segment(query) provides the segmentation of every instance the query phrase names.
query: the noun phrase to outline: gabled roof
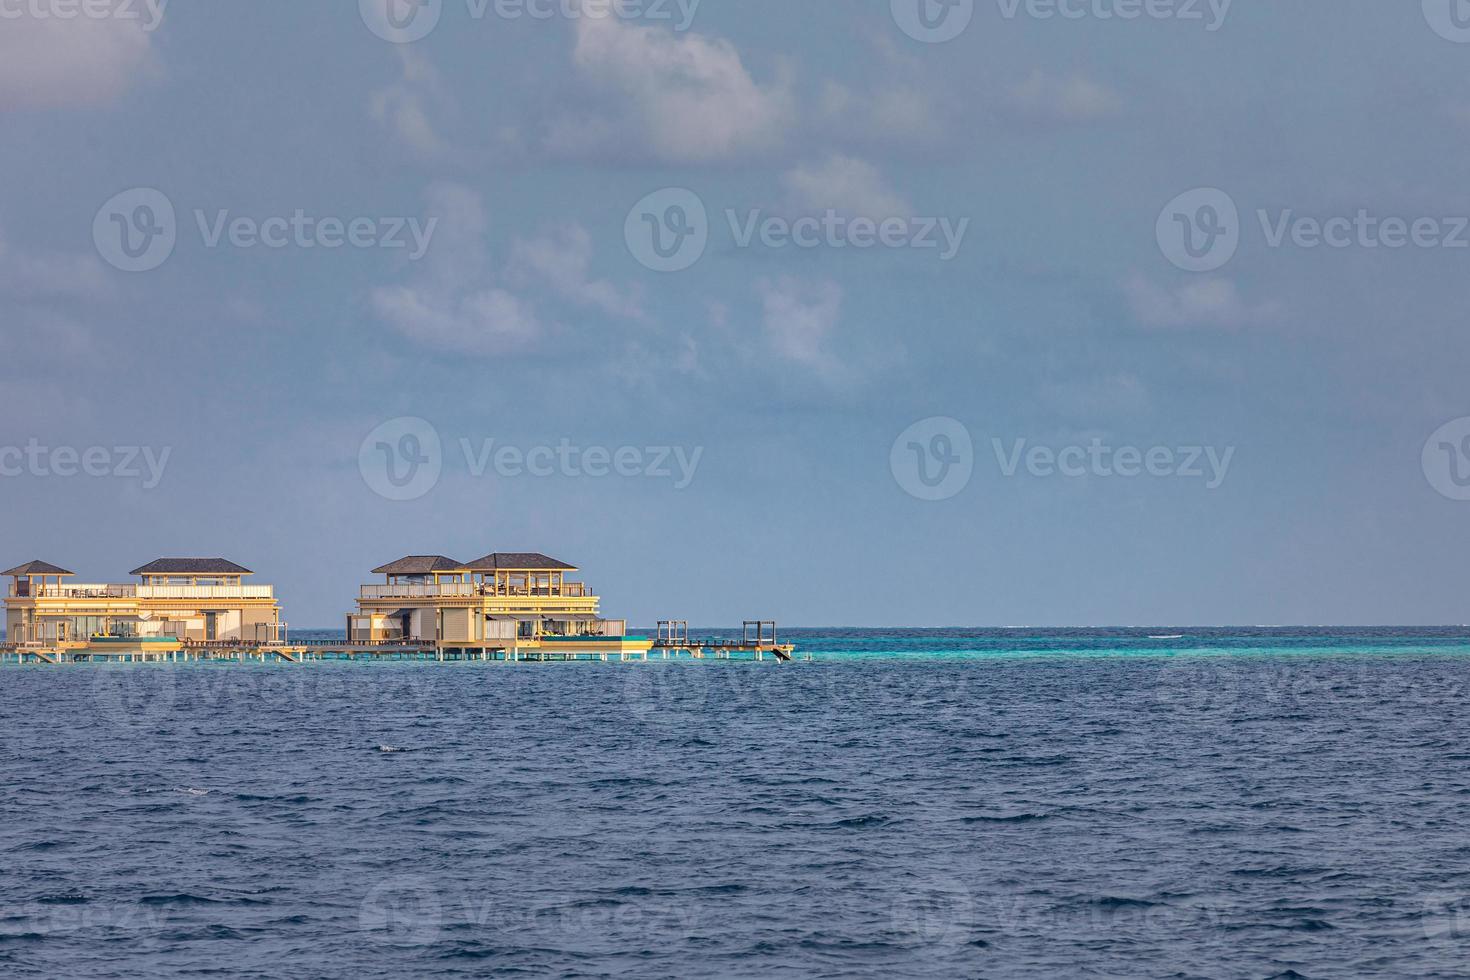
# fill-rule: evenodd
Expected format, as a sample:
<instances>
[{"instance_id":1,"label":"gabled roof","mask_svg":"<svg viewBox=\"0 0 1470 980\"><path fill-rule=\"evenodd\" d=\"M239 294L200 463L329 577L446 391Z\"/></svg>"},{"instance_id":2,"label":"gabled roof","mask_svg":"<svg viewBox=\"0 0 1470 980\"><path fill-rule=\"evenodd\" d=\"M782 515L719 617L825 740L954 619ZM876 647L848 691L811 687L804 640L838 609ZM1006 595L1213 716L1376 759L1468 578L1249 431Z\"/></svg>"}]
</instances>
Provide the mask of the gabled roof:
<instances>
[{"instance_id":1,"label":"gabled roof","mask_svg":"<svg viewBox=\"0 0 1470 980\"><path fill-rule=\"evenodd\" d=\"M134 576L168 574L193 574L197 575L212 574L247 575L254 573L250 570L233 562L220 558L160 558L129 573Z\"/></svg>"},{"instance_id":2,"label":"gabled roof","mask_svg":"<svg viewBox=\"0 0 1470 980\"><path fill-rule=\"evenodd\" d=\"M401 575L418 575L439 572L452 572L462 570L464 566L455 560L442 556L409 556L372 570L374 574Z\"/></svg>"},{"instance_id":3,"label":"gabled roof","mask_svg":"<svg viewBox=\"0 0 1470 980\"><path fill-rule=\"evenodd\" d=\"M0 575L19 577L31 575L74 575L74 573L47 562L35 560L4 572Z\"/></svg>"},{"instance_id":4,"label":"gabled roof","mask_svg":"<svg viewBox=\"0 0 1470 980\"><path fill-rule=\"evenodd\" d=\"M499 570L522 571L577 571L576 567L539 553L493 553L465 566L470 571L492 571Z\"/></svg>"}]
</instances>

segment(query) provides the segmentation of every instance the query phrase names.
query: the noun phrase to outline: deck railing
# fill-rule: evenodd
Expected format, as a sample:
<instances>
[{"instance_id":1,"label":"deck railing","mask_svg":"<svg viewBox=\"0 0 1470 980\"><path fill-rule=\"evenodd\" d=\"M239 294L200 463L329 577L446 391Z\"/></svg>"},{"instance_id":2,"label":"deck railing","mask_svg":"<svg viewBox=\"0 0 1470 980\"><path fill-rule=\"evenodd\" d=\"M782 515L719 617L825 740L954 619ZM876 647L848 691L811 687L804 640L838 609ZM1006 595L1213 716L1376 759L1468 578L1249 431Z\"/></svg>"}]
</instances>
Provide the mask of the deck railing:
<instances>
[{"instance_id":1,"label":"deck railing","mask_svg":"<svg viewBox=\"0 0 1470 980\"><path fill-rule=\"evenodd\" d=\"M274 598L272 585L230 586L152 586L121 584L34 587L28 592L29 597L75 599L107 598L166 599L255 599L266 600ZM13 586L10 595L17 596Z\"/></svg>"},{"instance_id":2,"label":"deck railing","mask_svg":"<svg viewBox=\"0 0 1470 980\"><path fill-rule=\"evenodd\" d=\"M507 597L570 597L585 598L594 597L592 590L583 583L567 583L559 587L503 587L464 583L449 583L437 585L399 584L361 586L360 597L367 600L386 600L420 598L470 598L484 596Z\"/></svg>"}]
</instances>

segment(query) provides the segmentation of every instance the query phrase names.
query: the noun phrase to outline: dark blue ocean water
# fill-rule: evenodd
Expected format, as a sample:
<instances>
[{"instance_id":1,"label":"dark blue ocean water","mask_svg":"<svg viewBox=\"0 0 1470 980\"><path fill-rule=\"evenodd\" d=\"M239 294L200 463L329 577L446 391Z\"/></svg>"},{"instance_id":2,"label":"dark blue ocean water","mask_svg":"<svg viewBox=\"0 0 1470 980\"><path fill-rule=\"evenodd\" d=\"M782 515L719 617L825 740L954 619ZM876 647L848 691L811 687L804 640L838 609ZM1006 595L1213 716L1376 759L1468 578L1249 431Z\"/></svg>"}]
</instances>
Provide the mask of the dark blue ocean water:
<instances>
[{"instance_id":1,"label":"dark blue ocean water","mask_svg":"<svg viewBox=\"0 0 1470 980\"><path fill-rule=\"evenodd\" d=\"M0 669L0 975L11 977L741 976L746 977L1238 977L1465 976L1470 970L1470 630L1242 631L821 631L790 634L814 660L795 664L154 666Z\"/></svg>"}]
</instances>

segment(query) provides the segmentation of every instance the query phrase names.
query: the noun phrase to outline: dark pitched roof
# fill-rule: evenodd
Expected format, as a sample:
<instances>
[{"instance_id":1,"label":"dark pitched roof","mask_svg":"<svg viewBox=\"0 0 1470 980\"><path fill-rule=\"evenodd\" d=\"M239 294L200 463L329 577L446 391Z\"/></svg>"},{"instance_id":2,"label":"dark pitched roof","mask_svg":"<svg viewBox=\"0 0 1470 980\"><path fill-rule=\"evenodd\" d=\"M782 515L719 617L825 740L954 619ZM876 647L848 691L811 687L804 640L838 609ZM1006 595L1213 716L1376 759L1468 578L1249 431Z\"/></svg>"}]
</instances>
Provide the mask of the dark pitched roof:
<instances>
[{"instance_id":1,"label":"dark pitched roof","mask_svg":"<svg viewBox=\"0 0 1470 980\"><path fill-rule=\"evenodd\" d=\"M442 556L409 556L372 570L374 574L403 575L415 575L439 572L451 572L460 570L464 567L455 560Z\"/></svg>"},{"instance_id":2,"label":"dark pitched roof","mask_svg":"<svg viewBox=\"0 0 1470 980\"><path fill-rule=\"evenodd\" d=\"M1 573L0 575L20 577L30 575L74 575L74 573L47 562L35 560Z\"/></svg>"},{"instance_id":3,"label":"dark pitched roof","mask_svg":"<svg viewBox=\"0 0 1470 980\"><path fill-rule=\"evenodd\" d=\"M468 570L477 571L510 570L516 571L535 570L549 570L576 571L577 567L557 560L540 553L493 553L465 566Z\"/></svg>"},{"instance_id":4,"label":"dark pitched roof","mask_svg":"<svg viewBox=\"0 0 1470 980\"><path fill-rule=\"evenodd\" d=\"M236 563L220 558L161 558L134 570L130 574L135 576L144 575L173 574L219 574L242 575L255 574L250 570Z\"/></svg>"}]
</instances>

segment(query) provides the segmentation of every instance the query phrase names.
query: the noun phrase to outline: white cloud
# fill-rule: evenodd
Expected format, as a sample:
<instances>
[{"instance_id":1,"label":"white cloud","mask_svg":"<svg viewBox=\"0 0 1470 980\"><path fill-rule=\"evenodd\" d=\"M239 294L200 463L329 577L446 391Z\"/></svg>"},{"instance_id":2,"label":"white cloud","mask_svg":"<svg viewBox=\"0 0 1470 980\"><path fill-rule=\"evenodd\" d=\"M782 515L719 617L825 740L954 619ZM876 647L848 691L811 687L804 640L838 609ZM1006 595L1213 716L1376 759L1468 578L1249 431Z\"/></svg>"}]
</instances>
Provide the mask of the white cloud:
<instances>
[{"instance_id":1,"label":"white cloud","mask_svg":"<svg viewBox=\"0 0 1470 980\"><path fill-rule=\"evenodd\" d=\"M488 225L481 196L468 188L442 183L430 188L428 213L440 216L435 249L418 264L416 278L411 284L374 288L368 301L376 314L402 335L437 350L477 355L512 353L533 347L542 328L531 306L502 287L491 285L490 263L483 239Z\"/></svg>"},{"instance_id":2,"label":"white cloud","mask_svg":"<svg viewBox=\"0 0 1470 980\"><path fill-rule=\"evenodd\" d=\"M393 48L400 60L402 75L400 80L373 93L368 104L372 117L394 138L421 156L434 157L443 155L448 148L431 119L431 105L443 108L450 101L437 70L426 56L410 45L397 45Z\"/></svg>"},{"instance_id":3,"label":"white cloud","mask_svg":"<svg viewBox=\"0 0 1470 980\"><path fill-rule=\"evenodd\" d=\"M71 19L43 18L28 15L0 20L0 110L108 105L128 89L136 79L154 68L147 4L137 3L132 6L139 19L76 17Z\"/></svg>"},{"instance_id":4,"label":"white cloud","mask_svg":"<svg viewBox=\"0 0 1470 980\"><path fill-rule=\"evenodd\" d=\"M486 245L488 222L482 196L473 190L457 184L438 184L429 189L426 213L439 218L433 250L416 264L409 282L373 288L368 299L375 314L402 335L436 350L486 356L534 350L551 327L537 312L553 296L571 304L621 318L640 320L644 318L639 291L590 276L594 250L590 234L579 224L560 225L538 238L518 240L511 245L511 258L498 276Z\"/></svg>"},{"instance_id":5,"label":"white cloud","mask_svg":"<svg viewBox=\"0 0 1470 980\"><path fill-rule=\"evenodd\" d=\"M708 163L779 145L793 117L792 99L784 82L762 85L748 72L737 49L728 42L692 33L676 34L663 28L625 23L617 18L580 18L576 23L577 38L573 56L574 65L587 84L584 93L590 107L582 116L554 121L549 132L550 149L577 156L621 143L628 152L678 164ZM603 112L602 99L613 99Z\"/></svg>"},{"instance_id":6,"label":"white cloud","mask_svg":"<svg viewBox=\"0 0 1470 980\"><path fill-rule=\"evenodd\" d=\"M841 368L828 350L830 340L839 321L844 291L835 281L806 284L789 275L774 279L760 279L756 287L764 307L764 324L768 342L778 355L794 363L814 369L830 378Z\"/></svg>"},{"instance_id":7,"label":"white cloud","mask_svg":"<svg viewBox=\"0 0 1470 980\"><path fill-rule=\"evenodd\" d=\"M1282 304L1271 302L1253 305L1246 302L1234 282L1228 279L1214 278L1192 280L1177 289L1170 290L1156 285L1140 276L1134 276L1124 284L1124 289L1134 315L1142 325L1159 328L1202 326L1232 328L1269 323L1280 319L1283 313Z\"/></svg>"},{"instance_id":8,"label":"white cloud","mask_svg":"<svg viewBox=\"0 0 1470 980\"><path fill-rule=\"evenodd\" d=\"M99 258L92 254L21 249L11 244L0 231L0 294L22 298L49 297L102 297L110 291L110 283L107 272Z\"/></svg>"},{"instance_id":9,"label":"white cloud","mask_svg":"<svg viewBox=\"0 0 1470 980\"><path fill-rule=\"evenodd\" d=\"M635 288L621 289L608 280L593 280L590 275L593 248L590 233L579 224L567 224L535 239L518 241L513 247L512 273L523 280L538 279L550 285L558 294L578 305L592 308L613 316L640 320L644 316L639 293Z\"/></svg>"},{"instance_id":10,"label":"white cloud","mask_svg":"<svg viewBox=\"0 0 1470 980\"><path fill-rule=\"evenodd\" d=\"M1122 101L1115 93L1100 84L1078 75L1058 79L1037 69L1024 81L1010 88L1006 96L1006 102L1010 109L1030 119L1046 122L1085 122L1114 115L1121 111Z\"/></svg>"},{"instance_id":11,"label":"white cloud","mask_svg":"<svg viewBox=\"0 0 1470 980\"><path fill-rule=\"evenodd\" d=\"M371 300L376 313L406 337L442 351L481 355L490 355L517 352L531 347L541 332L539 322L530 306L504 289L488 288L461 295L421 288L401 286L374 289Z\"/></svg>"},{"instance_id":12,"label":"white cloud","mask_svg":"<svg viewBox=\"0 0 1470 980\"><path fill-rule=\"evenodd\" d=\"M790 196L792 206L798 210L815 211L830 208L878 220L911 215L913 210L910 204L900 195L888 188L876 167L856 158L834 154L821 164L796 167L783 176L782 181Z\"/></svg>"},{"instance_id":13,"label":"white cloud","mask_svg":"<svg viewBox=\"0 0 1470 980\"><path fill-rule=\"evenodd\" d=\"M889 146L894 144L913 145L930 145L943 139L948 129L932 92L888 76L869 93L856 92L841 83L831 80L825 83L815 103L816 116L825 123L834 136L844 140Z\"/></svg>"}]
</instances>

